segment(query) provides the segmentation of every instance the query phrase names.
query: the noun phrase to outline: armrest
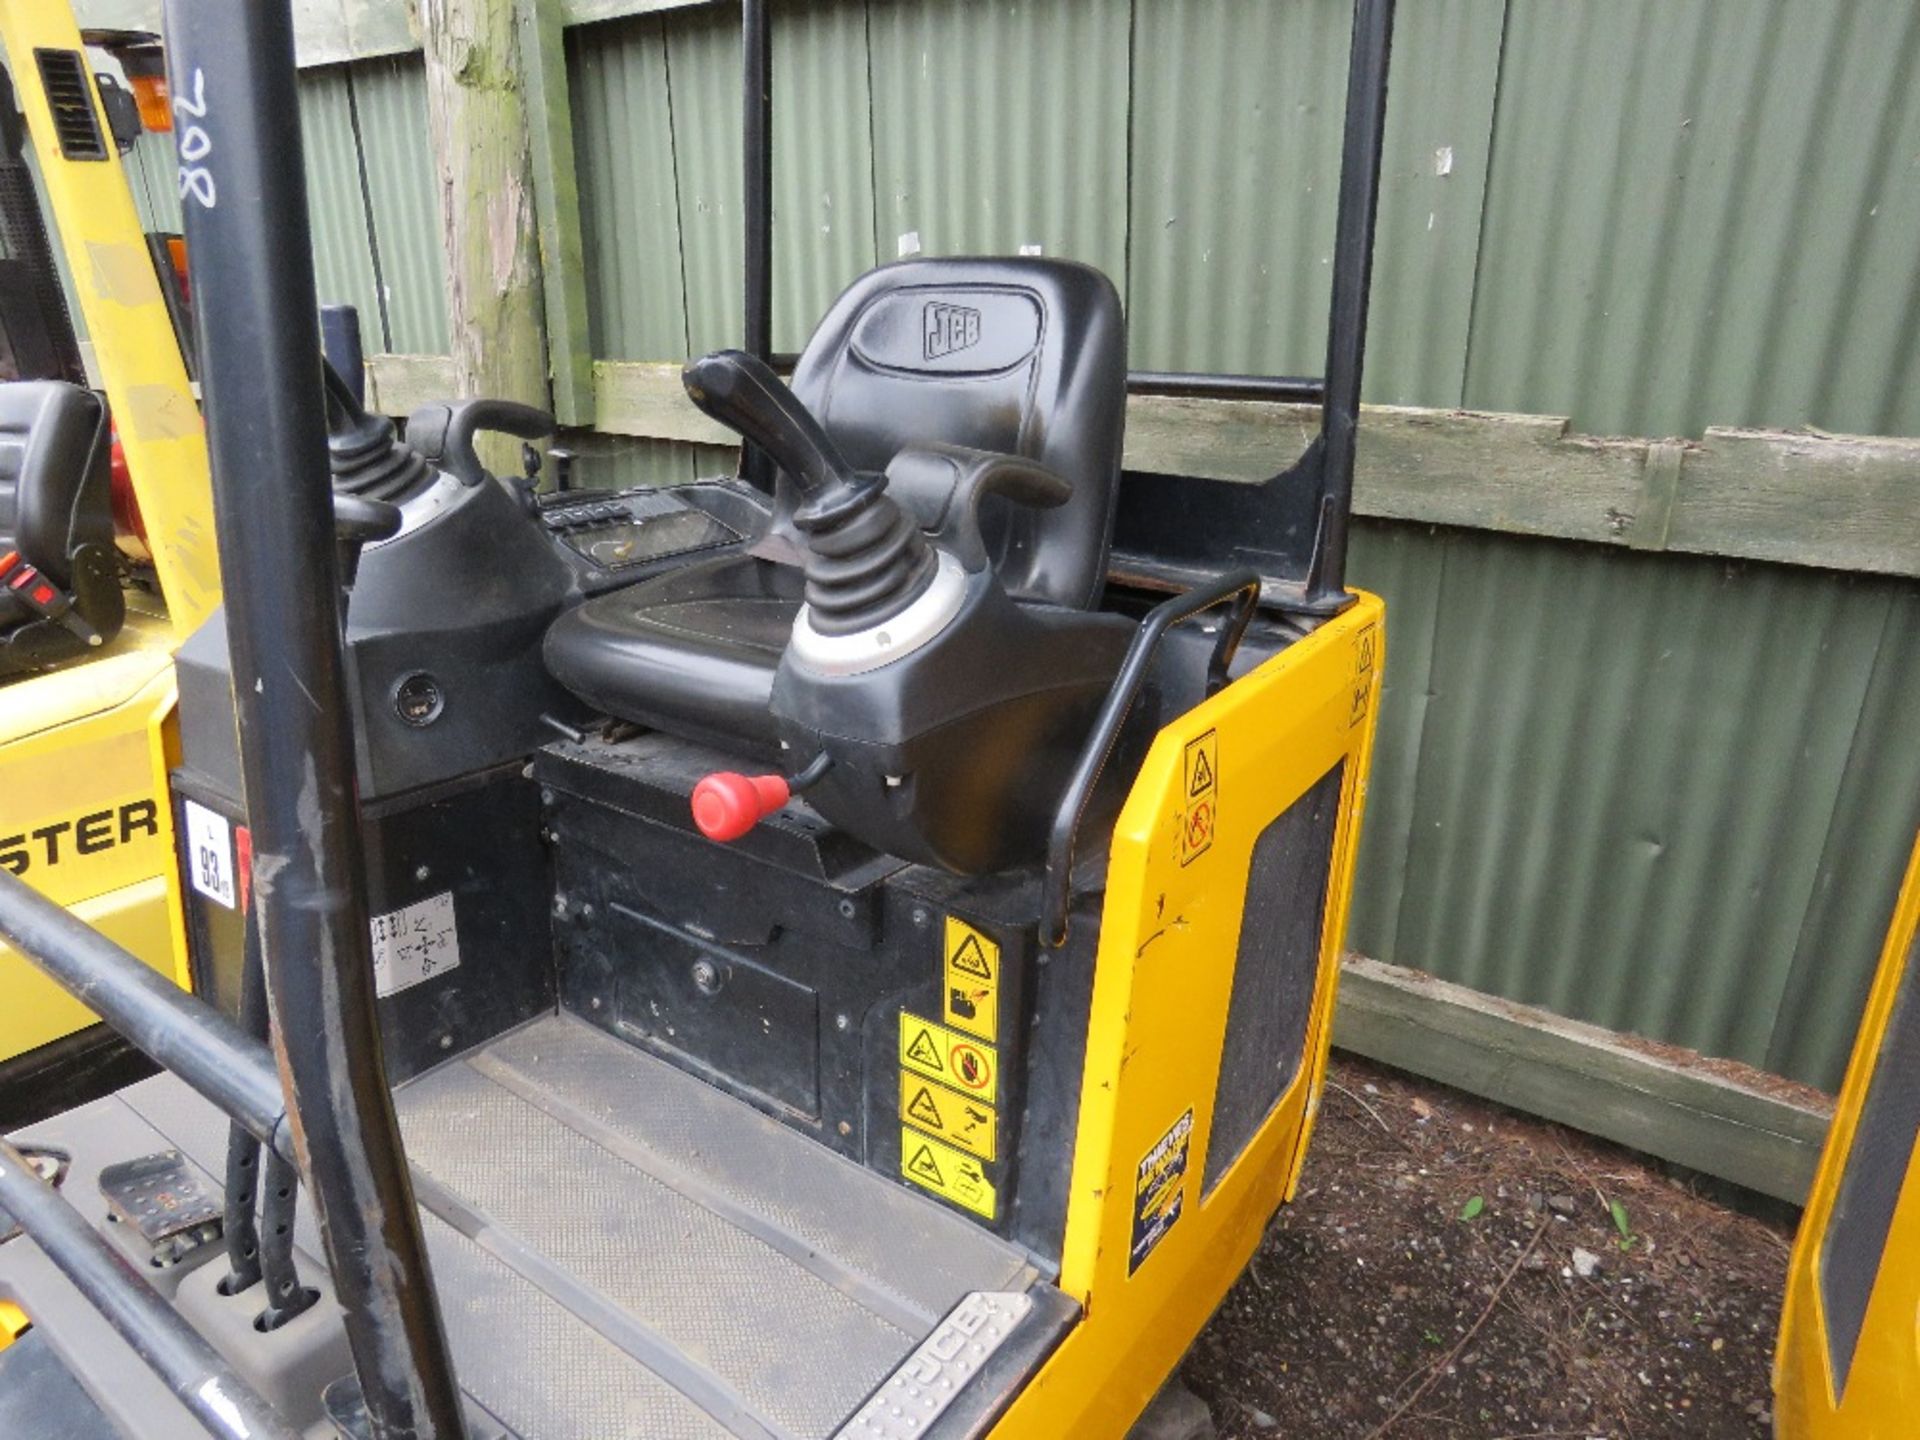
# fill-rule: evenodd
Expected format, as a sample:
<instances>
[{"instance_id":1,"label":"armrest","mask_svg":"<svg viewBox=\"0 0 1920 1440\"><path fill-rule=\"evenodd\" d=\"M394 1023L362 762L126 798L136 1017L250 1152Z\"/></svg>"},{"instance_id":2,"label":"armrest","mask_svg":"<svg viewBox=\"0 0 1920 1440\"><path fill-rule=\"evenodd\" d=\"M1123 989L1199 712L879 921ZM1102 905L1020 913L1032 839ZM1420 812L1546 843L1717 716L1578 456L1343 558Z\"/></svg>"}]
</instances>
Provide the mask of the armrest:
<instances>
[{"instance_id":1,"label":"armrest","mask_svg":"<svg viewBox=\"0 0 1920 1440\"><path fill-rule=\"evenodd\" d=\"M979 524L979 502L990 493L1035 508L1051 508L1065 503L1072 495L1072 483L1057 473L1024 457L954 445L933 444L907 448L897 453L887 469L888 490L908 513L971 572L978 572L991 564Z\"/></svg>"}]
</instances>

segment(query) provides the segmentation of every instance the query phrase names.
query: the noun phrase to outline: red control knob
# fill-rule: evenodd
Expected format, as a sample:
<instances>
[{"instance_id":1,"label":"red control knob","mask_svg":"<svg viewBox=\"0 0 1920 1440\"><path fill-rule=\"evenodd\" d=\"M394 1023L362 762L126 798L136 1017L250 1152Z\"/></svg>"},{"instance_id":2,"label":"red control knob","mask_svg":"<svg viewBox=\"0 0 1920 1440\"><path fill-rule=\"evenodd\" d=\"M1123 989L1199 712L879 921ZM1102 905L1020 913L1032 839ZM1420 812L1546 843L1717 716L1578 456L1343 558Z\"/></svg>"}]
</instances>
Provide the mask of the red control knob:
<instances>
[{"instance_id":1,"label":"red control knob","mask_svg":"<svg viewBox=\"0 0 1920 1440\"><path fill-rule=\"evenodd\" d=\"M787 779L779 774L748 776L733 772L717 772L701 778L692 791L691 808L695 824L706 837L719 842L729 842L744 836L760 819L785 805L790 800L791 788Z\"/></svg>"}]
</instances>

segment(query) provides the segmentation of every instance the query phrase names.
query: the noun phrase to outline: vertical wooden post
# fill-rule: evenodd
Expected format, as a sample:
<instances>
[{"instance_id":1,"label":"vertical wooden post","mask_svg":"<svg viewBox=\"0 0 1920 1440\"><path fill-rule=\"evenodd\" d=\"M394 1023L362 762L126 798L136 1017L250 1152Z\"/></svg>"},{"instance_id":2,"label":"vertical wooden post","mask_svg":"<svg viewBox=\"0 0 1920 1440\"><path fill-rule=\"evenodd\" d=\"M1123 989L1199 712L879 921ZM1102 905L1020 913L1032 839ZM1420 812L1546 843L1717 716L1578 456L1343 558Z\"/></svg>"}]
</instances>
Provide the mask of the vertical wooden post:
<instances>
[{"instance_id":1,"label":"vertical wooden post","mask_svg":"<svg viewBox=\"0 0 1920 1440\"><path fill-rule=\"evenodd\" d=\"M441 230L449 294L449 320L455 384L459 395L505 398L545 407L550 403L543 289L526 104L513 0L421 0L429 128L437 166ZM510 455L483 453L494 469L511 462Z\"/></svg>"},{"instance_id":2,"label":"vertical wooden post","mask_svg":"<svg viewBox=\"0 0 1920 1440\"><path fill-rule=\"evenodd\" d=\"M564 424L586 426L594 424L593 358L589 341L585 267L561 0L517 0L521 72L524 78L545 304L546 335L555 414Z\"/></svg>"}]
</instances>

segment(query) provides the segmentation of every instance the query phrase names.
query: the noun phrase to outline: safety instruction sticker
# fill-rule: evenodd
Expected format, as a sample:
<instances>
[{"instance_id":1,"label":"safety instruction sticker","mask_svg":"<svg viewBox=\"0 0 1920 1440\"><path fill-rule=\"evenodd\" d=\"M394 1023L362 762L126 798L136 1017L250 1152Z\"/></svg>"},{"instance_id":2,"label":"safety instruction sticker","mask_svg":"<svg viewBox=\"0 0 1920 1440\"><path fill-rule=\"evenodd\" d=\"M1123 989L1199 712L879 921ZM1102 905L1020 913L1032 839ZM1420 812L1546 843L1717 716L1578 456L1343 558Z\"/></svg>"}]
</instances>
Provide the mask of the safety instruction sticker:
<instances>
[{"instance_id":1,"label":"safety instruction sticker","mask_svg":"<svg viewBox=\"0 0 1920 1440\"><path fill-rule=\"evenodd\" d=\"M1136 1173L1133 1225L1129 1259L1129 1276L1136 1272L1182 1216L1194 1114L1190 1107L1139 1161Z\"/></svg>"},{"instance_id":2,"label":"safety instruction sticker","mask_svg":"<svg viewBox=\"0 0 1920 1440\"><path fill-rule=\"evenodd\" d=\"M997 1117L993 1107L904 1070L900 1076L900 1116L902 1120L965 1150L983 1160L990 1161L996 1159Z\"/></svg>"},{"instance_id":3,"label":"safety instruction sticker","mask_svg":"<svg viewBox=\"0 0 1920 1440\"><path fill-rule=\"evenodd\" d=\"M953 1087L965 1095L992 1104L997 1096L997 1056L993 1045L953 1032L929 1020L901 1011L899 1049L902 1068Z\"/></svg>"},{"instance_id":4,"label":"safety instruction sticker","mask_svg":"<svg viewBox=\"0 0 1920 1440\"><path fill-rule=\"evenodd\" d=\"M1183 779L1179 857L1183 867L1205 853L1213 843L1218 817L1218 739L1216 730L1210 730L1186 744L1183 759Z\"/></svg>"},{"instance_id":5,"label":"safety instruction sticker","mask_svg":"<svg viewBox=\"0 0 1920 1440\"><path fill-rule=\"evenodd\" d=\"M977 1160L903 1125L901 1133L901 1171L906 1178L942 1197L991 1221L997 1217L997 1193Z\"/></svg>"},{"instance_id":6,"label":"safety instruction sticker","mask_svg":"<svg viewBox=\"0 0 1920 1440\"><path fill-rule=\"evenodd\" d=\"M444 892L394 911L372 917L371 927L377 995L385 997L458 967L461 963L456 929L453 893Z\"/></svg>"},{"instance_id":7,"label":"safety instruction sticker","mask_svg":"<svg viewBox=\"0 0 1920 1440\"><path fill-rule=\"evenodd\" d=\"M987 935L951 915L945 919L944 954L944 1018L949 1025L991 1041L997 1035L997 1003L1001 961L999 945Z\"/></svg>"}]
</instances>

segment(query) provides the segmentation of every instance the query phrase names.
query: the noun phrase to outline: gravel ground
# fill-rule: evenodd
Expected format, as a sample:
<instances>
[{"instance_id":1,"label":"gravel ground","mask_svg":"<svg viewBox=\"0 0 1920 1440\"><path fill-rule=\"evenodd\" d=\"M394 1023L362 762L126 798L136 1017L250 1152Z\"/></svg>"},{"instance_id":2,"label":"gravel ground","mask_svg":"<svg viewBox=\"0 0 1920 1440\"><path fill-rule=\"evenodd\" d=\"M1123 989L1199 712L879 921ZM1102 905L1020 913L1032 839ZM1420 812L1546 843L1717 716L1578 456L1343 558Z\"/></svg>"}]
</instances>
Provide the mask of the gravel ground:
<instances>
[{"instance_id":1,"label":"gravel ground","mask_svg":"<svg viewBox=\"0 0 1920 1440\"><path fill-rule=\"evenodd\" d=\"M1528 1436L1589 1440L1763 1440L1771 1434L1770 1367L1791 1236L1777 1225L1728 1209L1639 1155L1380 1066L1337 1055L1297 1201L1280 1212L1253 1263L1185 1362L1182 1379L1207 1403L1223 1440L1273 1436L1336 1440L1505 1440Z\"/></svg>"}]
</instances>

